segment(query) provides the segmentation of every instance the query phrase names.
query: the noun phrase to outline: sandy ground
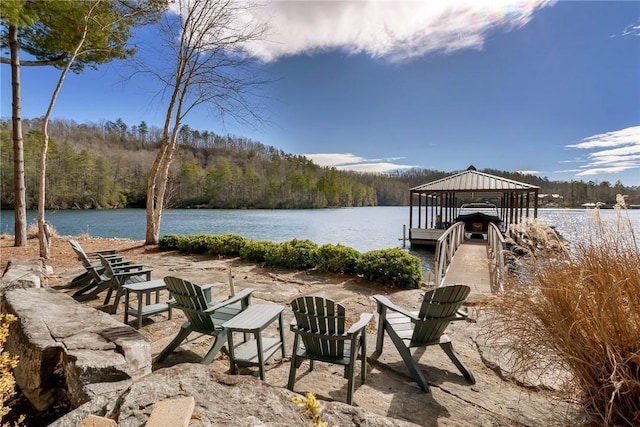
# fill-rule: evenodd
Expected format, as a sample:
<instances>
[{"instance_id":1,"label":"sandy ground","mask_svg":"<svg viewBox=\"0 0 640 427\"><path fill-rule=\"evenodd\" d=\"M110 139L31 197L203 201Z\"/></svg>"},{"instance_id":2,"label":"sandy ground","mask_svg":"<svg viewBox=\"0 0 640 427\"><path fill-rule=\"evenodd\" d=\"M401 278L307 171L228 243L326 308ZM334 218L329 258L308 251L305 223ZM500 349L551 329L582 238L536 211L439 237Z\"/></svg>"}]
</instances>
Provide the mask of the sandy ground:
<instances>
[{"instance_id":1,"label":"sandy ground","mask_svg":"<svg viewBox=\"0 0 640 427\"><path fill-rule=\"evenodd\" d=\"M413 357L420 357L421 368L430 385L430 393L421 393L387 336L381 356L371 357L376 343L377 319L376 315L368 326L368 376L365 385L356 384L354 404L376 413L427 426L524 425L568 425L575 422L566 420L574 413L569 404L550 393L527 389L502 379L484 364L473 338L478 331L474 322L454 322L448 331L456 350L475 376L478 383L470 386L437 346L419 350ZM392 290L356 277L264 268L259 265L242 262L238 259L219 259L208 256L184 256L174 251L161 252L155 247L146 247L138 241L75 237L87 252L112 248L128 259L153 268L152 279L160 279L170 274L199 283L215 283L214 297L222 301L229 293L229 270L232 274L235 289L253 288L252 302L285 305L285 326L293 318L287 303L300 294L313 294L331 298L345 306L353 322L364 312L376 313L374 294L385 294L395 303L411 310L418 310L421 290ZM312 391L321 399L345 402L347 383L342 376L342 367L317 362L315 371L308 372L308 362L299 369L294 390L300 393ZM84 271L70 246L67 237L56 237L53 242L51 259L47 263L52 269L47 285L71 294L76 290L68 287L70 280ZM150 340L152 355L156 356L176 334L184 319L181 312L175 310L171 319L165 313L146 318L140 332ZM207 336L194 336L160 364L154 364L153 370L183 362L198 362L212 343ZM279 353L271 359L266 371L266 382L285 388L289 372L288 360L292 347L293 335L286 326L286 356L283 360ZM30 239L26 248L13 247L13 239L0 237L0 267L4 271L9 260L38 258L38 241ZM229 362L226 352L221 352L210 366L214 371L229 372ZM103 299L95 299L84 303L100 310ZM263 334L276 337L278 333L274 323ZM245 368L239 374L258 376L257 369ZM124 321L122 300L114 318Z\"/></svg>"}]
</instances>

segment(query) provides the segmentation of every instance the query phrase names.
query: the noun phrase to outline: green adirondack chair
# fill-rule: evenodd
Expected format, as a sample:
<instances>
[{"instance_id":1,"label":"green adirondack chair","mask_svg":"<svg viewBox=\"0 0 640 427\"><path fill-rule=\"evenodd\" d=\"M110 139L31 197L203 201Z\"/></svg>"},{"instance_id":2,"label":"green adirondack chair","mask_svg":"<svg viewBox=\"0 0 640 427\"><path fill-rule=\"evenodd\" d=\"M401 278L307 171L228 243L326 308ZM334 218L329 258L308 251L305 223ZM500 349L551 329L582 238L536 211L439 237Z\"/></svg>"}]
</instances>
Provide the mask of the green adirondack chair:
<instances>
[{"instance_id":1,"label":"green adirondack chair","mask_svg":"<svg viewBox=\"0 0 640 427\"><path fill-rule=\"evenodd\" d=\"M346 330L345 321L345 307L329 299L317 296L303 296L297 298L290 303L295 317L291 324L290 329L295 335L288 383L287 388L293 391L297 370L304 359L309 359L311 371L315 361L344 365L344 377L348 379L347 398L347 403L352 404L354 390L355 364L359 353L361 358L361 379L363 384L366 379L366 327L373 315L372 313L362 313L358 322ZM300 347L301 341L304 346Z\"/></svg>"},{"instance_id":2,"label":"green adirondack chair","mask_svg":"<svg viewBox=\"0 0 640 427\"><path fill-rule=\"evenodd\" d=\"M473 375L460 359L454 350L450 339L444 332L452 321L463 320L467 318L466 314L459 311L470 291L470 287L465 285L451 285L436 288L426 292L419 312L411 312L395 305L387 297L380 295L375 295L379 317L376 350L375 354L381 354L383 347L384 333L388 334L410 372L422 391L428 392L428 385L415 359L411 355L410 348L431 346L437 344L441 347L463 375L471 384L475 384L475 379Z\"/></svg>"},{"instance_id":3,"label":"green adirondack chair","mask_svg":"<svg viewBox=\"0 0 640 427\"><path fill-rule=\"evenodd\" d=\"M86 252L76 240L71 239L69 242L78 259L82 264L86 271L75 278L71 281L70 287L81 287L72 296L79 301L84 301L92 299L108 287L109 278L103 275L104 270L99 257L101 255L109 260L110 264L116 266L130 264L132 262L124 260L122 256L118 255L115 249L110 249L92 252Z\"/></svg>"},{"instance_id":4,"label":"green adirondack chair","mask_svg":"<svg viewBox=\"0 0 640 427\"><path fill-rule=\"evenodd\" d=\"M198 285L183 279L169 276L164 278L167 289L172 293L172 299L169 303L173 309L179 309L183 311L187 319L174 339L162 351L157 357L157 361L161 362L170 354L193 332L214 336L215 340L200 363L209 364L227 341L227 335L222 326L223 323L237 315L248 307L253 289L245 289L237 293L232 297L222 302L216 302L211 299L211 289L214 285Z\"/></svg>"},{"instance_id":5,"label":"green adirondack chair","mask_svg":"<svg viewBox=\"0 0 640 427\"><path fill-rule=\"evenodd\" d=\"M108 258L99 254L100 261L105 271L99 276L103 279L102 285L106 285L107 293L103 304L106 306L110 305L111 296L115 295L114 300L109 311L112 315L116 313L120 299L124 293L123 285L133 283L137 283L151 280L151 274L152 270L140 264L132 264L128 263L123 265L112 264Z\"/></svg>"}]
</instances>

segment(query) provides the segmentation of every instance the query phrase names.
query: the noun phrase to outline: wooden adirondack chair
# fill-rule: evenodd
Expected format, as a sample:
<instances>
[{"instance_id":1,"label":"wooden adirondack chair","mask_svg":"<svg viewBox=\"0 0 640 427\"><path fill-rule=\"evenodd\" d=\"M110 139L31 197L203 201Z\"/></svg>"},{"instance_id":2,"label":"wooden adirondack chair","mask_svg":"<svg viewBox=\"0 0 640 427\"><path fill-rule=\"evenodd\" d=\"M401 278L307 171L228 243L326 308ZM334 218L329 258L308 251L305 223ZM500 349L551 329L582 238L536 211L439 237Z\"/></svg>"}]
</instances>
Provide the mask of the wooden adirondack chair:
<instances>
[{"instance_id":1,"label":"wooden adirondack chair","mask_svg":"<svg viewBox=\"0 0 640 427\"><path fill-rule=\"evenodd\" d=\"M441 347L463 375L471 384L475 384L474 376L458 357L454 350L450 338L444 333L451 321L464 320L467 316L459 310L470 292L470 287L465 285L451 285L433 289L426 292L419 312L410 312L393 304L390 300L381 295L375 295L379 317L376 350L376 354L381 354L383 346L384 332L388 334L410 372L423 392L428 392L428 386L416 360L411 356L410 348L423 347L437 344Z\"/></svg>"},{"instance_id":2,"label":"wooden adirondack chair","mask_svg":"<svg viewBox=\"0 0 640 427\"><path fill-rule=\"evenodd\" d=\"M295 333L291 364L287 388L293 391L297 370L304 359L309 359L311 371L315 360L330 363L344 365L344 377L348 379L347 403L351 405L354 391L355 363L359 353L361 358L361 379L363 384L366 379L366 327L373 315L372 313L362 313L359 321L347 330L345 326L345 307L331 300L317 296L303 296L297 298L290 303L295 317L289 329ZM299 347L301 339L304 347Z\"/></svg>"},{"instance_id":3,"label":"wooden adirondack chair","mask_svg":"<svg viewBox=\"0 0 640 427\"><path fill-rule=\"evenodd\" d=\"M103 276L104 268L101 263L99 256L101 255L107 259L113 266L132 264L128 261L125 261L122 256L118 255L115 249L109 249L101 251L91 252L85 252L79 243L72 239L68 241L85 269L85 272L73 279L70 285L74 287L82 286L72 296L79 301L85 301L94 298L105 289L108 287L108 278Z\"/></svg>"},{"instance_id":4,"label":"wooden adirondack chair","mask_svg":"<svg viewBox=\"0 0 640 427\"><path fill-rule=\"evenodd\" d=\"M100 254L99 257L105 272L100 275L103 281L103 285L106 284L107 294L103 304L107 307L110 303L111 297L115 292L115 297L113 302L109 311L112 315L116 313L120 299L124 292L122 286L126 284L142 282L151 280L151 274L152 270L140 264L129 264L119 265L111 264L109 259Z\"/></svg>"},{"instance_id":5,"label":"wooden adirondack chair","mask_svg":"<svg viewBox=\"0 0 640 427\"><path fill-rule=\"evenodd\" d=\"M176 336L158 356L156 361L161 362L170 354L193 332L215 336L215 341L200 363L209 364L227 341L227 335L222 326L223 323L237 315L248 307L253 289L244 289L225 301L219 302L211 300L211 289L214 285L198 285L176 277L165 277L164 280L167 288L171 293L173 298L169 303L173 309L179 309L183 311L187 319Z\"/></svg>"}]
</instances>

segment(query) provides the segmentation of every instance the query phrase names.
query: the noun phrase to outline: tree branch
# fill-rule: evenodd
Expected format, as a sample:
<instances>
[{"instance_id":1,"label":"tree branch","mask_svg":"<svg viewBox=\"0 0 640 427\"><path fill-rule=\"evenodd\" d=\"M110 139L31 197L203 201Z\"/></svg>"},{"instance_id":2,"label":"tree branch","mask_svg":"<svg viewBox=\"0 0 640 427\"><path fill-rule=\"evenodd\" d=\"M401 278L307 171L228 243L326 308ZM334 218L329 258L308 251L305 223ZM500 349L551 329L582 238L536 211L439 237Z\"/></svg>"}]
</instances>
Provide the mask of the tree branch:
<instances>
[{"instance_id":1,"label":"tree branch","mask_svg":"<svg viewBox=\"0 0 640 427\"><path fill-rule=\"evenodd\" d=\"M21 60L19 65L26 66L42 66L59 65L67 58L67 54L63 53L56 57L45 60L33 61L29 61ZM0 57L0 64L10 64L11 62L10 58Z\"/></svg>"}]
</instances>

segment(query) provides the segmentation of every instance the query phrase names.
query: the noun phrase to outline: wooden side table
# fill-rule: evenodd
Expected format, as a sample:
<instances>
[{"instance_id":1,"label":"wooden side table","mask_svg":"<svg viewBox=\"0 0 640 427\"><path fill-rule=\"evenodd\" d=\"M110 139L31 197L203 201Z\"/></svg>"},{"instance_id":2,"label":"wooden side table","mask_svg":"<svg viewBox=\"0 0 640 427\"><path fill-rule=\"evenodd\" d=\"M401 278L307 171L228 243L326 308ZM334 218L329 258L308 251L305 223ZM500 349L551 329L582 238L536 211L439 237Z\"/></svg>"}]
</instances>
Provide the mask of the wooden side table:
<instances>
[{"instance_id":1,"label":"wooden side table","mask_svg":"<svg viewBox=\"0 0 640 427\"><path fill-rule=\"evenodd\" d=\"M124 323L128 325L128 319L129 315L136 317L137 319L136 329L141 329L143 318L152 315L168 311L168 318L171 319L171 306L167 303L160 303L160 291L167 289L163 279L141 282L123 285L125 296L125 304ZM130 307L130 293L136 293L137 297L137 308ZM155 303L151 305L151 293L155 292Z\"/></svg>"},{"instance_id":2,"label":"wooden side table","mask_svg":"<svg viewBox=\"0 0 640 427\"><path fill-rule=\"evenodd\" d=\"M267 304L255 304L250 306L245 310L226 322L222 325L227 334L231 374L236 374L236 366L258 366L261 380L265 380L265 362L280 348L284 359L285 355L283 318L282 314L284 307L279 305ZM279 322L279 338L262 337L261 332L277 318ZM233 332L253 333L254 339L247 340L238 346L234 348Z\"/></svg>"}]
</instances>

